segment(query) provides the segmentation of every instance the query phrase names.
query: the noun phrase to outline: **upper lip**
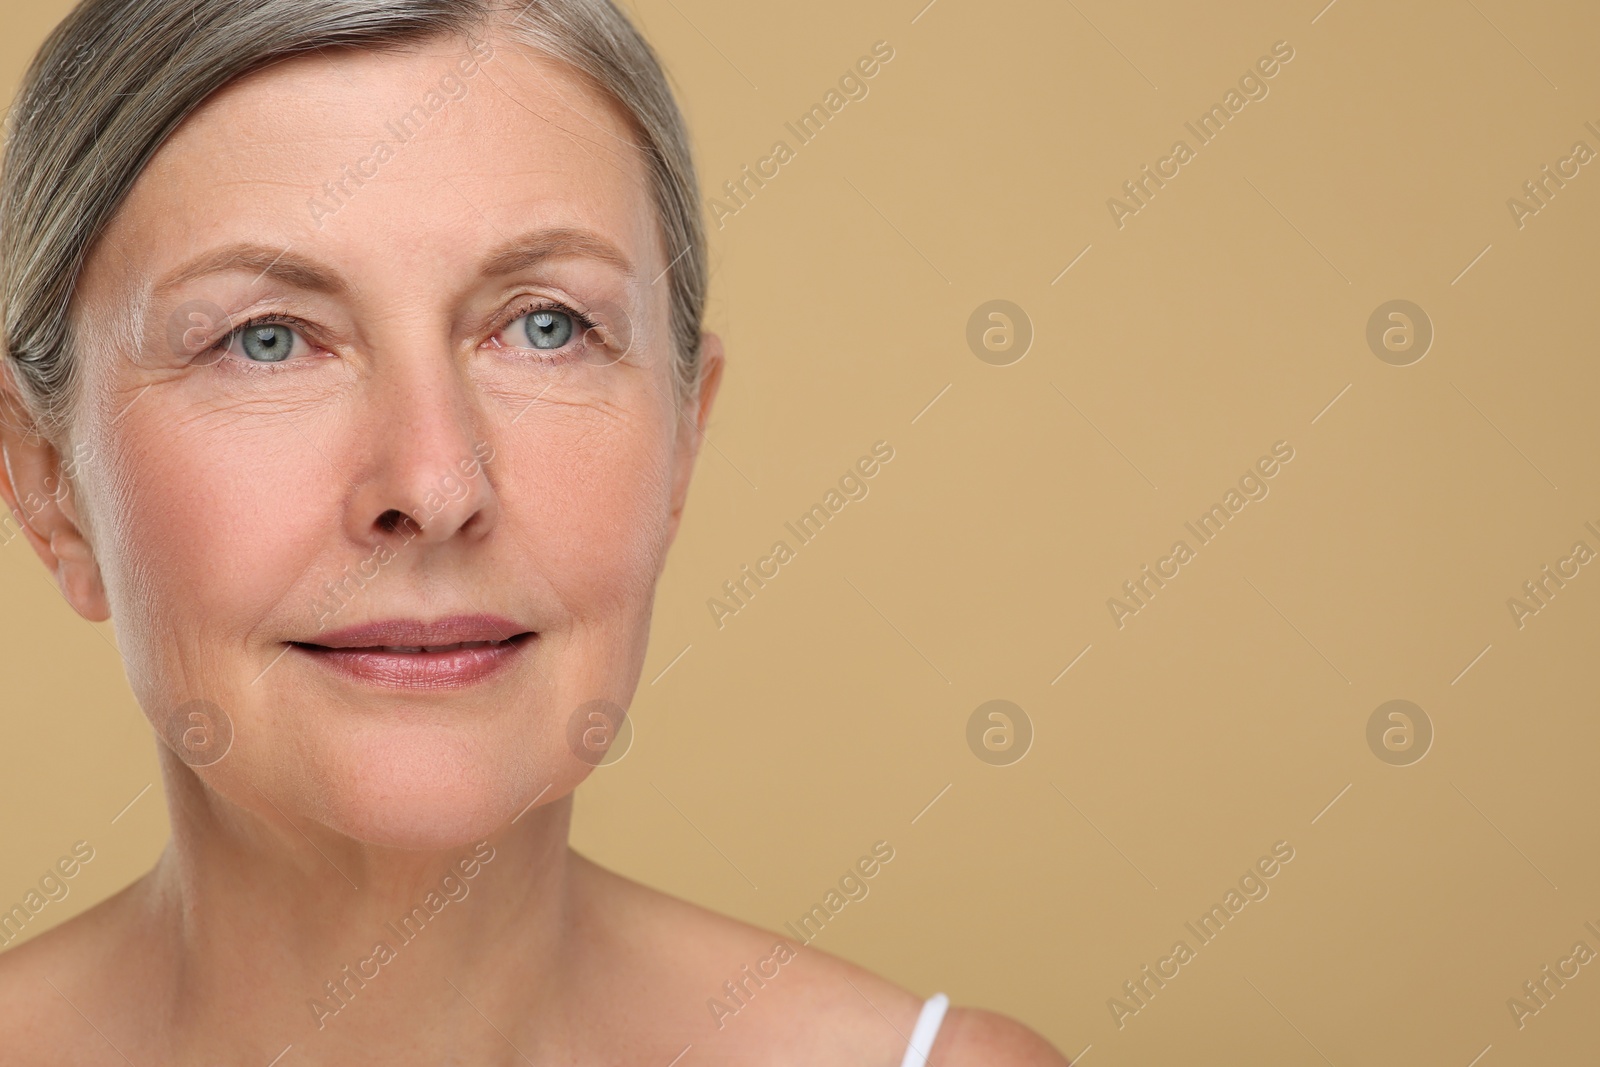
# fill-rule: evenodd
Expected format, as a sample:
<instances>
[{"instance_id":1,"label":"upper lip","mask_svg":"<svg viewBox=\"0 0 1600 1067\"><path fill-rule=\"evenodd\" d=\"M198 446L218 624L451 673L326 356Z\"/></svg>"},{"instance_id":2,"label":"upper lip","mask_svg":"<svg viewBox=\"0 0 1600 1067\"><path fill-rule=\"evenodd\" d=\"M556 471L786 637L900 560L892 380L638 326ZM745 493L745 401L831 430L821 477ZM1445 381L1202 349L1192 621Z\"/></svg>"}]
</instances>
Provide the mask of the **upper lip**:
<instances>
[{"instance_id":1,"label":"upper lip","mask_svg":"<svg viewBox=\"0 0 1600 1067\"><path fill-rule=\"evenodd\" d=\"M359 648L445 646L465 642L502 641L530 632L525 626L501 616L482 614L462 614L431 621L404 618L375 621L317 634L314 640L298 640L290 643L329 648Z\"/></svg>"}]
</instances>

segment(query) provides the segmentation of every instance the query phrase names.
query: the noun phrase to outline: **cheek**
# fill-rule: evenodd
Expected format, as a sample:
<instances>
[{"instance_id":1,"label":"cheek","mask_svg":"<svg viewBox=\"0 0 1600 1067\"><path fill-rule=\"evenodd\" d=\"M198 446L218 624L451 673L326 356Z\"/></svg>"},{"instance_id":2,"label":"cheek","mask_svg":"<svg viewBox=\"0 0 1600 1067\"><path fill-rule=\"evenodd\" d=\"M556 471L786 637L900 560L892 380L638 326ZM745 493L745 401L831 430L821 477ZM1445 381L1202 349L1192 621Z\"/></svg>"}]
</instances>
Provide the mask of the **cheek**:
<instances>
[{"instance_id":1,"label":"cheek","mask_svg":"<svg viewBox=\"0 0 1600 1067\"><path fill-rule=\"evenodd\" d=\"M285 423L276 427L228 417L185 423L180 412L164 413L154 402L140 421L129 414L103 454L114 458L106 465L105 506L97 510L112 521L100 536L114 614L141 621L129 631L166 633L165 643L198 630L193 620L203 620L208 645L247 633L281 601L296 578L311 566L339 501L331 469L306 436Z\"/></svg>"},{"instance_id":2,"label":"cheek","mask_svg":"<svg viewBox=\"0 0 1600 1067\"><path fill-rule=\"evenodd\" d=\"M569 611L576 616L601 615L649 602L664 559L673 470L670 431L657 420L635 418L627 420L595 420L585 427L546 427L508 442L501 472L502 519L512 540L521 543L539 578L549 583Z\"/></svg>"}]
</instances>

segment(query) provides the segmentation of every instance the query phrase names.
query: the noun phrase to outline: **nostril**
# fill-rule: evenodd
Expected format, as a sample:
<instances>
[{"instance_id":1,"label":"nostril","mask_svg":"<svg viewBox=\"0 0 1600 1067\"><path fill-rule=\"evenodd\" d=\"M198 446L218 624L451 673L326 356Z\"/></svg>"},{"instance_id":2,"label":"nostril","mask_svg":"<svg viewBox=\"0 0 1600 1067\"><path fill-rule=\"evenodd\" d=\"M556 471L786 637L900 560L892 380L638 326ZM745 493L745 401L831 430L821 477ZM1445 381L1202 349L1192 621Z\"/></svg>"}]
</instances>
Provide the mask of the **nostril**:
<instances>
[{"instance_id":1,"label":"nostril","mask_svg":"<svg viewBox=\"0 0 1600 1067\"><path fill-rule=\"evenodd\" d=\"M407 515L398 509L389 509L379 516L377 523L379 528L388 534L400 531L413 524L413 520Z\"/></svg>"}]
</instances>

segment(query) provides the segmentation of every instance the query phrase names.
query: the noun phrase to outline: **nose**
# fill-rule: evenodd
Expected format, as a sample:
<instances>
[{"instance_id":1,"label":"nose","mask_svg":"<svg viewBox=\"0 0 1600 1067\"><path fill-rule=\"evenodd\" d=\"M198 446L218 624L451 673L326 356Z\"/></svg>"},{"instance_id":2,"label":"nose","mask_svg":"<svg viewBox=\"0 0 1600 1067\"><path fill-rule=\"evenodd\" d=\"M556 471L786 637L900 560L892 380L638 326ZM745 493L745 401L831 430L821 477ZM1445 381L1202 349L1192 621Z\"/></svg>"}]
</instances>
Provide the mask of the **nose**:
<instances>
[{"instance_id":1,"label":"nose","mask_svg":"<svg viewBox=\"0 0 1600 1067\"><path fill-rule=\"evenodd\" d=\"M484 425L461 367L443 350L434 358L380 360L362 389L363 417L356 421L355 439L349 443L357 488L348 513L349 533L359 544L413 542L440 544L463 538L480 539L493 527L499 509L487 464L493 457L492 447L480 428Z\"/></svg>"}]
</instances>

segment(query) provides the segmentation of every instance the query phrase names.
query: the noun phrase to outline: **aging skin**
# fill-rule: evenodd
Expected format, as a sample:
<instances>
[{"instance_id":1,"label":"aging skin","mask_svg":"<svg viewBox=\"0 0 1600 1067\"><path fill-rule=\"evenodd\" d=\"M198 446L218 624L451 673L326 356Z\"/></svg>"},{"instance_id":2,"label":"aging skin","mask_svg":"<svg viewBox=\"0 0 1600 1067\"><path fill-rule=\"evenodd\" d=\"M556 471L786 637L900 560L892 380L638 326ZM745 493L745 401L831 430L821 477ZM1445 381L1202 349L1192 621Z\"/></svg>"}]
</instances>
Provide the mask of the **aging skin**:
<instances>
[{"instance_id":1,"label":"aging skin","mask_svg":"<svg viewBox=\"0 0 1600 1067\"><path fill-rule=\"evenodd\" d=\"M454 98L329 214L308 206L448 74L475 54L451 38L395 53L328 52L272 66L219 92L164 145L90 255L73 310L83 375L70 440L52 444L6 429L4 491L9 504L48 485L75 444L91 449L62 500L28 516L28 537L76 611L93 621L114 618L132 689L161 737L181 738L187 702L208 700L232 722L232 748L207 767L160 747L174 838L152 873L90 912L0 958L0 1041L25 1064L268 1062L290 1045L284 1064L606 1062L683 1063L898 1063L920 1002L911 992L810 947L720 1031L704 1003L744 966L771 955L775 936L658 893L594 866L566 845L572 791L591 769L568 746L571 714L597 697L627 704L642 668L656 580L676 531L724 358L716 336L703 337L703 386L695 403L674 392L665 271L678 250L664 248L643 165L615 108L561 66L492 37L493 52ZM411 670L402 651L363 657L317 651L318 638L361 623L492 615L510 645L458 654L483 670ZM1063 1060L1023 1027L987 1012L952 1010L932 1062L1058 1064ZM400 945L385 926L413 908L485 840L493 855L415 941ZM331 1017L308 1006L385 939L396 954ZM347 600L329 601L328 585L377 557L376 575Z\"/></svg>"}]
</instances>

